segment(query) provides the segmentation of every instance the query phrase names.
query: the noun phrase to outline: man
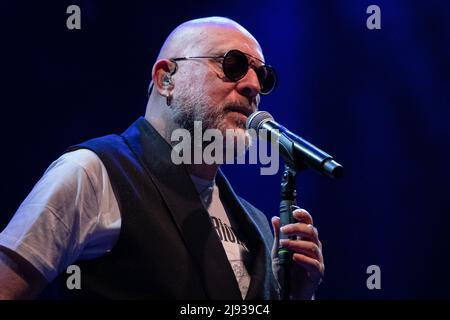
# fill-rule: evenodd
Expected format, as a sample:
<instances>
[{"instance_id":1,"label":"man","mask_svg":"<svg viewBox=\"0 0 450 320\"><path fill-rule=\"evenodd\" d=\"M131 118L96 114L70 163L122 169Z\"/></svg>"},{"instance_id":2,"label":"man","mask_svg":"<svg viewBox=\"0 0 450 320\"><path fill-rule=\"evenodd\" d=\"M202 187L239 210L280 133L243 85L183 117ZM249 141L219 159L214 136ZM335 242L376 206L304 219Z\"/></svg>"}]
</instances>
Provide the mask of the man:
<instances>
[{"instance_id":1,"label":"man","mask_svg":"<svg viewBox=\"0 0 450 320\"><path fill-rule=\"evenodd\" d=\"M174 165L171 160L171 134L177 129L193 130L195 121L201 121L202 129L236 130L244 138L246 118L258 107L260 94L270 92L274 79L270 68L265 65L261 48L253 36L239 24L226 18L212 17L185 22L173 31L164 44L152 71L152 85L144 119L140 118L122 134L97 138L71 148L49 167L0 236L0 299L36 298L47 287L46 292L57 287L59 293L81 298L223 299L278 299L280 295L279 269L277 257L279 222L277 217L272 218L273 238L265 216L245 200L238 198L219 169L219 164L196 164ZM299 209L294 211L296 223L285 226L282 232L297 239L284 241L282 245L294 252L291 279L291 299L311 299L324 272L321 244L309 213ZM81 269L81 289L68 290L66 268L74 263Z\"/></svg>"}]
</instances>

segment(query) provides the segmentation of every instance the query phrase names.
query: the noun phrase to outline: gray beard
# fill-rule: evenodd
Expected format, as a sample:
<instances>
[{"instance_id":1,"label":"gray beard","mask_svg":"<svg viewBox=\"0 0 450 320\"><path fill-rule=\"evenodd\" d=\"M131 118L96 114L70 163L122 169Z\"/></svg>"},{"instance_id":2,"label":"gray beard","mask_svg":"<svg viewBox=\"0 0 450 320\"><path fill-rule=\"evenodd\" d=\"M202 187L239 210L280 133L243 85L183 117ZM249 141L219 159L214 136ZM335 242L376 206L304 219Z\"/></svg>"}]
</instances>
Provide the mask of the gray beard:
<instances>
[{"instance_id":1,"label":"gray beard","mask_svg":"<svg viewBox=\"0 0 450 320\"><path fill-rule=\"evenodd\" d=\"M192 134L194 133L194 121L201 121L203 134L207 129L217 129L224 116L224 112L210 112L209 110L214 109L204 105L200 105L192 106L192 105L188 107L184 106L173 106L174 112L174 121L179 128L183 128L187 130Z\"/></svg>"}]
</instances>

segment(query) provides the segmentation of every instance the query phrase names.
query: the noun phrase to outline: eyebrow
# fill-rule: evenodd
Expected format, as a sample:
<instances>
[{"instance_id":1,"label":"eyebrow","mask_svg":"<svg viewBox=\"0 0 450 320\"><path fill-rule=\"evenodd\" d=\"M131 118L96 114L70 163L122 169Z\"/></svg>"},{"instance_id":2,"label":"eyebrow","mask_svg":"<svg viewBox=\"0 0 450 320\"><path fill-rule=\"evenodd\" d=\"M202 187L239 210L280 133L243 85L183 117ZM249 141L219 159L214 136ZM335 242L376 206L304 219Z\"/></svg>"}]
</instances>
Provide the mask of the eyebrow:
<instances>
[{"instance_id":1,"label":"eyebrow","mask_svg":"<svg viewBox=\"0 0 450 320\"><path fill-rule=\"evenodd\" d=\"M210 54L212 56L224 56L227 51L228 53L228 50L221 50L215 49L211 51L207 54Z\"/></svg>"},{"instance_id":2,"label":"eyebrow","mask_svg":"<svg viewBox=\"0 0 450 320\"><path fill-rule=\"evenodd\" d=\"M239 49L231 49L225 50L223 49L219 50L213 49L210 53L211 56L224 56L227 52L232 50L236 50L240 51L259 62L265 65L266 63L266 62L259 58L246 52Z\"/></svg>"}]
</instances>

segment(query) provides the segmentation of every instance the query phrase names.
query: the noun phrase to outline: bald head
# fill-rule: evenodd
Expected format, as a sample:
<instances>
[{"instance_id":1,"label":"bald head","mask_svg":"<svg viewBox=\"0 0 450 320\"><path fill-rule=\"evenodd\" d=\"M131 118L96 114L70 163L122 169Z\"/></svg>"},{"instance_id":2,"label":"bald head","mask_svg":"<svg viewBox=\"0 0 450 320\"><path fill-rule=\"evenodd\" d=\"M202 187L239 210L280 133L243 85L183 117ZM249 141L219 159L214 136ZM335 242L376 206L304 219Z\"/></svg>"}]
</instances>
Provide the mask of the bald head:
<instances>
[{"instance_id":1,"label":"bald head","mask_svg":"<svg viewBox=\"0 0 450 320\"><path fill-rule=\"evenodd\" d=\"M237 35L245 37L257 46L262 57L261 49L257 41L246 29L236 22L228 18L222 17L208 17L188 21L180 25L174 30L170 34L163 45L157 59L167 59L173 57L178 57L199 55L212 54L216 48L220 45L220 35L226 33L234 33Z\"/></svg>"},{"instance_id":2,"label":"bald head","mask_svg":"<svg viewBox=\"0 0 450 320\"><path fill-rule=\"evenodd\" d=\"M155 67L158 61L177 57L196 56L203 56L207 55L216 56L222 55L230 49L236 49L236 46L230 46L230 39L234 40L233 42L238 43L242 45L242 49L245 53L247 48L256 48L261 60L264 60L262 51L260 46L256 39L242 26L236 22L228 18L216 16L196 19L185 22L180 25L171 32L162 46L152 71L152 80L147 91L150 93L154 83L155 71ZM169 72L174 72L173 65Z\"/></svg>"}]
</instances>

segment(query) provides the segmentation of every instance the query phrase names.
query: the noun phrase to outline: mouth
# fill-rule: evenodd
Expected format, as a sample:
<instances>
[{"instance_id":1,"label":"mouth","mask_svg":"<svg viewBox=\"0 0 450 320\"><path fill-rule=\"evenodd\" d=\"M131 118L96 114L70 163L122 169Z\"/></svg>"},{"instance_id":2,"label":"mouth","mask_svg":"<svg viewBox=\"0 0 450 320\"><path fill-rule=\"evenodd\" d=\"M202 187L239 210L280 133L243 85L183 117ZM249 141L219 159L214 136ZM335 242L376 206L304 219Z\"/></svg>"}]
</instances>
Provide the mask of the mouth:
<instances>
[{"instance_id":1,"label":"mouth","mask_svg":"<svg viewBox=\"0 0 450 320\"><path fill-rule=\"evenodd\" d=\"M231 107L227 107L226 110L228 112L236 112L241 114L247 117L251 115L253 112L254 111L250 108L242 106L229 106Z\"/></svg>"}]
</instances>

